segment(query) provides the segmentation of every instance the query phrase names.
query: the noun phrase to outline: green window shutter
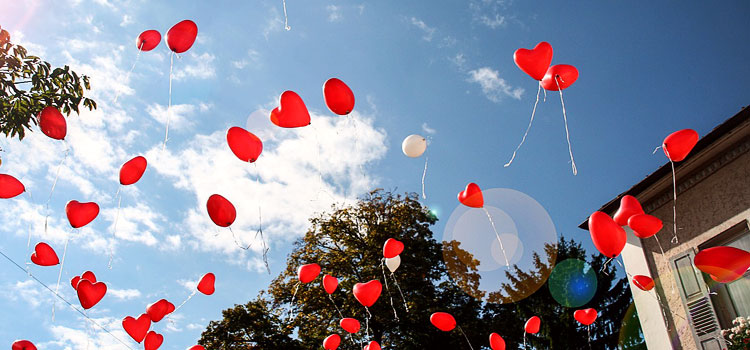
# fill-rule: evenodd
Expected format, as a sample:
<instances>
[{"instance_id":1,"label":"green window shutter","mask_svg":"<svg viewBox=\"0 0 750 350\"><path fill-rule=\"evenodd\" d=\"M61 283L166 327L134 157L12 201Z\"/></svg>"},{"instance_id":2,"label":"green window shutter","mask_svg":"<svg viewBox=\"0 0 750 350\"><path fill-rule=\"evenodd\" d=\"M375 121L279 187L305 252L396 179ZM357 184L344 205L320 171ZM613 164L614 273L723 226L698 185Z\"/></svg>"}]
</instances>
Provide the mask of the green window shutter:
<instances>
[{"instance_id":1,"label":"green window shutter","mask_svg":"<svg viewBox=\"0 0 750 350\"><path fill-rule=\"evenodd\" d=\"M687 312L689 320L698 349L707 350L718 350L725 349L726 345L721 335L721 329L718 323L714 308L710 298L709 291L701 273L693 264L694 253L691 251L677 257L672 260L672 268L675 272L675 277L681 296L683 304Z\"/></svg>"}]
</instances>

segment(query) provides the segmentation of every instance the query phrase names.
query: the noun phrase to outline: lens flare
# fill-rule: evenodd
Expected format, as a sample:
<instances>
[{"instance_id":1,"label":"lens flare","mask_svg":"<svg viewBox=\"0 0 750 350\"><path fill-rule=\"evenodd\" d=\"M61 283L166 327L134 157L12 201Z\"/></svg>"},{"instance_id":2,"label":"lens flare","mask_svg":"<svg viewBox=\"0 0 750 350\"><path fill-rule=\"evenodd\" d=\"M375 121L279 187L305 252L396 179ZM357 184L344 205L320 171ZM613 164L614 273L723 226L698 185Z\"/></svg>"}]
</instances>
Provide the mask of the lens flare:
<instances>
[{"instance_id":1,"label":"lens flare","mask_svg":"<svg viewBox=\"0 0 750 350\"><path fill-rule=\"evenodd\" d=\"M579 307L584 305L592 299L597 289L598 282L596 274L590 265L581 260L575 259L567 259L557 264L550 275L548 284L552 297L561 305L567 307Z\"/></svg>"},{"instance_id":2,"label":"lens flare","mask_svg":"<svg viewBox=\"0 0 750 350\"><path fill-rule=\"evenodd\" d=\"M546 281L552 270L557 255L557 236L554 224L545 209L530 196L516 190L499 188L483 190L484 208L471 208L464 205L458 205L451 214L446 226L443 238L443 257L452 280L465 292L475 298L491 303L509 303L524 299L539 289Z\"/></svg>"}]
</instances>

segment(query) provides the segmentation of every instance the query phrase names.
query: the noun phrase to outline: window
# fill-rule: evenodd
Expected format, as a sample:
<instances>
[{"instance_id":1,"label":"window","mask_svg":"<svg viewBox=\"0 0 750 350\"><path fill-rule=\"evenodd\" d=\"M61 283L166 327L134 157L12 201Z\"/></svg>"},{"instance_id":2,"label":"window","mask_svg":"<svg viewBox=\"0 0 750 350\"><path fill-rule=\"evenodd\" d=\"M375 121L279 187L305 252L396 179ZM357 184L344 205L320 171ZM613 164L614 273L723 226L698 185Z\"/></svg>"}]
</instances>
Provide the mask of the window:
<instances>
[{"instance_id":1,"label":"window","mask_svg":"<svg viewBox=\"0 0 750 350\"><path fill-rule=\"evenodd\" d=\"M708 275L703 274L704 279L712 291L711 296L720 324L723 329L731 328L733 319L740 316L746 317L750 316L750 271L745 273L744 277L736 281L724 284L714 282ZM718 236L700 248L707 248L713 246L730 246L748 251L750 251L750 228L747 221L743 221Z\"/></svg>"}]
</instances>

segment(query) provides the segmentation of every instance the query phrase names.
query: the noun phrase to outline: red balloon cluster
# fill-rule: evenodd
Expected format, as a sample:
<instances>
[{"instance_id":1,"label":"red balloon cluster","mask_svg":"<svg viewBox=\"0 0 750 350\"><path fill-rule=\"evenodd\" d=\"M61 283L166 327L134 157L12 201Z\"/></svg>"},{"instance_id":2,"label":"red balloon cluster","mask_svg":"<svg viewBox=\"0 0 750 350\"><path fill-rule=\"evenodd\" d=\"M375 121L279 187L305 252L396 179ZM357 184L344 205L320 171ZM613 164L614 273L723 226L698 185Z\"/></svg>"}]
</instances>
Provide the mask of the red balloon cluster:
<instances>
[{"instance_id":1,"label":"red balloon cluster","mask_svg":"<svg viewBox=\"0 0 750 350\"><path fill-rule=\"evenodd\" d=\"M357 333L361 329L361 325L359 321L353 318L344 318L340 320L340 325L342 329L349 333Z\"/></svg>"},{"instance_id":2,"label":"red balloon cluster","mask_svg":"<svg viewBox=\"0 0 750 350\"><path fill-rule=\"evenodd\" d=\"M122 165L121 169L119 174L120 184L125 186L134 184L139 181L145 172L147 165L147 161L145 157L141 156L137 156L128 161Z\"/></svg>"},{"instance_id":3,"label":"red balloon cluster","mask_svg":"<svg viewBox=\"0 0 750 350\"><path fill-rule=\"evenodd\" d=\"M150 328L151 324L151 319L148 314L145 313L140 315L137 319L131 316L128 316L123 319L122 324L123 328L130 337L136 342L141 343L145 338Z\"/></svg>"},{"instance_id":4,"label":"red balloon cluster","mask_svg":"<svg viewBox=\"0 0 750 350\"><path fill-rule=\"evenodd\" d=\"M190 20L184 20L171 27L165 36L165 40L169 49L176 53L183 53L190 49L196 40L198 29L196 24Z\"/></svg>"},{"instance_id":5,"label":"red balloon cluster","mask_svg":"<svg viewBox=\"0 0 750 350\"><path fill-rule=\"evenodd\" d=\"M301 283L307 283L311 282L317 278L321 271L321 266L315 263L309 263L311 264L306 264L299 267L297 272L298 278Z\"/></svg>"},{"instance_id":6,"label":"red balloon cluster","mask_svg":"<svg viewBox=\"0 0 750 350\"><path fill-rule=\"evenodd\" d=\"M157 350L163 343L164 339L163 335L160 334L154 331L149 331L146 336L144 342L144 350Z\"/></svg>"},{"instance_id":7,"label":"red balloon cluster","mask_svg":"<svg viewBox=\"0 0 750 350\"><path fill-rule=\"evenodd\" d=\"M329 275L325 275L322 280L323 287L327 294L332 294L337 288L339 283L337 278Z\"/></svg>"},{"instance_id":8,"label":"red balloon cluster","mask_svg":"<svg viewBox=\"0 0 750 350\"><path fill-rule=\"evenodd\" d=\"M214 194L209 197L206 206L210 218L217 226L224 227L228 227L233 224L236 218L236 210L232 203L221 195Z\"/></svg>"},{"instance_id":9,"label":"red balloon cluster","mask_svg":"<svg viewBox=\"0 0 750 350\"><path fill-rule=\"evenodd\" d=\"M356 283L352 290L355 298L361 304L366 307L371 307L377 300L381 294L382 290L382 283L378 280L372 280L365 283Z\"/></svg>"},{"instance_id":10,"label":"red balloon cluster","mask_svg":"<svg viewBox=\"0 0 750 350\"><path fill-rule=\"evenodd\" d=\"M325 350L336 350L339 346L341 342L341 337L337 334L332 334L325 338L323 342L323 346Z\"/></svg>"},{"instance_id":11,"label":"red balloon cluster","mask_svg":"<svg viewBox=\"0 0 750 350\"><path fill-rule=\"evenodd\" d=\"M537 316L532 316L532 317L528 319L524 326L524 329L525 333L531 334L535 334L539 332L541 323L541 319Z\"/></svg>"},{"instance_id":12,"label":"red balloon cluster","mask_svg":"<svg viewBox=\"0 0 750 350\"><path fill-rule=\"evenodd\" d=\"M37 350L37 349L33 343L27 340L16 340L12 345L11 350Z\"/></svg>"},{"instance_id":13,"label":"red balloon cluster","mask_svg":"<svg viewBox=\"0 0 750 350\"><path fill-rule=\"evenodd\" d=\"M334 113L338 115L348 115L353 110L355 102L355 98L352 91L344 82L337 78L330 78L324 83L323 88L324 100L328 108Z\"/></svg>"},{"instance_id":14,"label":"red balloon cluster","mask_svg":"<svg viewBox=\"0 0 750 350\"><path fill-rule=\"evenodd\" d=\"M81 306L85 309L90 309L101 301L105 295L107 291L107 285L103 282L92 282L86 279L80 279L76 287L77 293Z\"/></svg>"},{"instance_id":15,"label":"red balloon cluster","mask_svg":"<svg viewBox=\"0 0 750 350\"><path fill-rule=\"evenodd\" d=\"M364 350L382 350L382 349L378 342L374 341L370 341L363 349Z\"/></svg>"},{"instance_id":16,"label":"red balloon cluster","mask_svg":"<svg viewBox=\"0 0 750 350\"><path fill-rule=\"evenodd\" d=\"M699 135L695 130L689 129L684 129L675 132L667 136L664 140L662 146L665 155L673 162L678 162L684 160L697 143L699 139Z\"/></svg>"},{"instance_id":17,"label":"red balloon cluster","mask_svg":"<svg viewBox=\"0 0 750 350\"><path fill-rule=\"evenodd\" d=\"M83 280L87 280L93 283L96 283L97 281L96 277L94 273L90 271L86 271L80 276L74 276L71 280L71 284L73 288L73 289L77 290L78 288L78 284L83 278Z\"/></svg>"},{"instance_id":18,"label":"red balloon cluster","mask_svg":"<svg viewBox=\"0 0 750 350\"><path fill-rule=\"evenodd\" d=\"M572 65L563 64L550 66L553 55L553 50L550 44L546 42L541 42L532 49L519 48L514 53L514 61L519 68L534 79L540 81L542 88L552 91L562 90L573 84L578 79L578 70Z\"/></svg>"},{"instance_id":19,"label":"red balloon cluster","mask_svg":"<svg viewBox=\"0 0 750 350\"><path fill-rule=\"evenodd\" d=\"M162 320L165 316L171 313L175 310L175 305L165 299L161 299L149 305L146 308L146 312L150 318L152 322L158 322Z\"/></svg>"},{"instance_id":20,"label":"red balloon cluster","mask_svg":"<svg viewBox=\"0 0 750 350\"><path fill-rule=\"evenodd\" d=\"M231 127L227 132L227 142L231 150L237 158L245 162L255 162L261 153L263 149L262 141L255 135L240 127Z\"/></svg>"},{"instance_id":21,"label":"red balloon cluster","mask_svg":"<svg viewBox=\"0 0 750 350\"><path fill-rule=\"evenodd\" d=\"M630 195L626 195L621 198L620 202L620 206L613 217L614 221L620 226L624 226L628 225L628 221L632 216L640 214L645 214L640 203L634 196Z\"/></svg>"},{"instance_id":22,"label":"red balloon cluster","mask_svg":"<svg viewBox=\"0 0 750 350\"><path fill-rule=\"evenodd\" d=\"M504 340L499 334L495 333L491 333L489 337L489 341L491 349L494 350L505 350L506 348L506 344Z\"/></svg>"},{"instance_id":23,"label":"red balloon cluster","mask_svg":"<svg viewBox=\"0 0 750 350\"><path fill-rule=\"evenodd\" d=\"M655 284L654 280L651 277L643 275L635 275L632 280L632 283L638 288L644 291L649 291L654 288Z\"/></svg>"},{"instance_id":24,"label":"red balloon cluster","mask_svg":"<svg viewBox=\"0 0 750 350\"><path fill-rule=\"evenodd\" d=\"M146 30L139 35L136 39L136 46L139 50L147 52L153 50L161 41L161 35L159 31L155 30Z\"/></svg>"},{"instance_id":25,"label":"red balloon cluster","mask_svg":"<svg viewBox=\"0 0 750 350\"><path fill-rule=\"evenodd\" d=\"M296 93L288 90L282 93L279 99L279 106L273 109L270 116L272 123L280 127L287 128L294 128L303 127L309 125L311 120L310 115L304 102L300 96Z\"/></svg>"},{"instance_id":26,"label":"red balloon cluster","mask_svg":"<svg viewBox=\"0 0 750 350\"><path fill-rule=\"evenodd\" d=\"M388 238L384 244L383 250L383 254L385 258L389 259L399 255L403 252L404 248L404 244L400 241L393 238Z\"/></svg>"}]
</instances>

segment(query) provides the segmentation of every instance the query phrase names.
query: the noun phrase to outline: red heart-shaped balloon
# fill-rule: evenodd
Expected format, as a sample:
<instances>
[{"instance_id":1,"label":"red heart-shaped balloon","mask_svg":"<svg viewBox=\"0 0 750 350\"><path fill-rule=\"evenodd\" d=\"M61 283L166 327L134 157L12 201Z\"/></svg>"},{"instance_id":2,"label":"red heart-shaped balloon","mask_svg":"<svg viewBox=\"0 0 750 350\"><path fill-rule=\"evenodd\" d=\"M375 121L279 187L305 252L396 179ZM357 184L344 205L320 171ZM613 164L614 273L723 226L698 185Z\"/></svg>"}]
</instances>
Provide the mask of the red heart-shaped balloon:
<instances>
[{"instance_id":1,"label":"red heart-shaped balloon","mask_svg":"<svg viewBox=\"0 0 750 350\"><path fill-rule=\"evenodd\" d=\"M323 278L322 282L324 289L328 294L332 294L337 288L338 284L338 279L335 277L329 275L325 275Z\"/></svg>"},{"instance_id":2,"label":"red heart-shaped balloon","mask_svg":"<svg viewBox=\"0 0 750 350\"><path fill-rule=\"evenodd\" d=\"M74 228L80 228L92 222L99 214L99 205L93 202L82 203L75 200L71 200L66 204L65 211L70 224Z\"/></svg>"},{"instance_id":3,"label":"red heart-shaped balloon","mask_svg":"<svg viewBox=\"0 0 750 350\"><path fill-rule=\"evenodd\" d=\"M383 250L383 254L385 258L392 258L402 253L404 249L404 244L401 242L393 238L388 238L384 244Z\"/></svg>"},{"instance_id":4,"label":"red heart-shaped balloon","mask_svg":"<svg viewBox=\"0 0 750 350\"><path fill-rule=\"evenodd\" d=\"M85 309L89 309L96 305L105 295L107 291L107 287L105 283L101 282L92 283L88 280L84 279L80 279L77 286L77 293L81 306Z\"/></svg>"},{"instance_id":5,"label":"red heart-shaped balloon","mask_svg":"<svg viewBox=\"0 0 750 350\"><path fill-rule=\"evenodd\" d=\"M671 161L676 162L684 160L697 143L699 139L699 135L695 130L689 129L684 129L675 132L666 137L663 142L662 147L666 155Z\"/></svg>"},{"instance_id":6,"label":"red heart-shaped balloon","mask_svg":"<svg viewBox=\"0 0 750 350\"><path fill-rule=\"evenodd\" d=\"M648 276L642 275L635 275L632 281L635 286L640 289L645 291L649 291L654 288L655 284L653 280L653 279Z\"/></svg>"},{"instance_id":7,"label":"red heart-shaped balloon","mask_svg":"<svg viewBox=\"0 0 750 350\"><path fill-rule=\"evenodd\" d=\"M215 224L221 227L228 227L236 220L236 210L232 203L222 196L217 194L212 194L207 201L207 210L210 218Z\"/></svg>"},{"instance_id":8,"label":"red heart-shaped balloon","mask_svg":"<svg viewBox=\"0 0 750 350\"><path fill-rule=\"evenodd\" d=\"M577 310L574 313L574 318L582 324L587 326L592 324L596 320L597 316L597 311L592 308L587 308L589 309Z\"/></svg>"},{"instance_id":9,"label":"red heart-shaped balloon","mask_svg":"<svg viewBox=\"0 0 750 350\"><path fill-rule=\"evenodd\" d=\"M59 259L54 249L44 242L40 242L35 246L35 250L32 254L30 260L35 264L42 266L53 266L59 264Z\"/></svg>"},{"instance_id":10,"label":"red heart-shaped balloon","mask_svg":"<svg viewBox=\"0 0 750 350\"><path fill-rule=\"evenodd\" d=\"M8 199L19 195L24 192L25 192L25 188L23 184L13 176L5 174L0 174L0 198L4 199Z\"/></svg>"},{"instance_id":11,"label":"red heart-shaped balloon","mask_svg":"<svg viewBox=\"0 0 750 350\"><path fill-rule=\"evenodd\" d=\"M136 40L136 47L143 51L150 51L154 49L160 43L161 39L161 35L159 31L155 30L146 30L139 35Z\"/></svg>"},{"instance_id":12,"label":"red heart-shaped balloon","mask_svg":"<svg viewBox=\"0 0 750 350\"><path fill-rule=\"evenodd\" d=\"M324 84L323 88L324 100L328 108L334 113L340 115L348 115L353 110L355 102L355 98L352 91L344 82L337 78L329 78Z\"/></svg>"},{"instance_id":13,"label":"red heart-shaped balloon","mask_svg":"<svg viewBox=\"0 0 750 350\"><path fill-rule=\"evenodd\" d=\"M626 234L622 227L617 224L613 219L603 212L597 211L589 217L588 225L592 240L595 246L601 253L610 258L614 258L620 254L624 247L627 239Z\"/></svg>"},{"instance_id":14,"label":"red heart-shaped balloon","mask_svg":"<svg viewBox=\"0 0 750 350\"><path fill-rule=\"evenodd\" d=\"M734 281L742 277L750 266L750 252L730 246L719 246L705 249L698 252L694 258L694 264L700 270L710 275L716 281L722 283L726 283Z\"/></svg>"},{"instance_id":15,"label":"red heart-shaped balloon","mask_svg":"<svg viewBox=\"0 0 750 350\"><path fill-rule=\"evenodd\" d=\"M215 291L215 275L212 273L207 273L202 277L197 286L198 291L206 295L212 295Z\"/></svg>"},{"instance_id":16,"label":"red heart-shaped balloon","mask_svg":"<svg viewBox=\"0 0 750 350\"><path fill-rule=\"evenodd\" d=\"M315 263L306 264L299 267L297 272L299 281L303 283L308 283L313 281L319 275L321 271L321 267Z\"/></svg>"},{"instance_id":17,"label":"red heart-shaped balloon","mask_svg":"<svg viewBox=\"0 0 750 350\"><path fill-rule=\"evenodd\" d=\"M539 332L541 323L541 319L537 316L531 316L533 317L529 318L525 324L524 328L525 332L531 334L535 334Z\"/></svg>"},{"instance_id":18,"label":"red heart-shaped balloon","mask_svg":"<svg viewBox=\"0 0 750 350\"><path fill-rule=\"evenodd\" d=\"M372 280L365 283L357 283L353 288L353 293L355 297L363 306L368 307L372 306L376 302L380 295L382 291L382 283L378 280Z\"/></svg>"},{"instance_id":19,"label":"red heart-shaped balloon","mask_svg":"<svg viewBox=\"0 0 750 350\"><path fill-rule=\"evenodd\" d=\"M628 221L628 225L633 231L635 235L641 238L647 238L652 236L659 232L662 229L663 225L662 221L656 217L648 214L639 214L631 217Z\"/></svg>"},{"instance_id":20,"label":"red heart-shaped balloon","mask_svg":"<svg viewBox=\"0 0 750 350\"><path fill-rule=\"evenodd\" d=\"M240 127L231 127L226 134L227 142L232 152L241 160L245 162L255 162L261 153L263 149L262 141L255 135Z\"/></svg>"},{"instance_id":21,"label":"red heart-shaped balloon","mask_svg":"<svg viewBox=\"0 0 750 350\"><path fill-rule=\"evenodd\" d=\"M491 333L489 337L490 346L492 350L504 350L506 349L506 345L504 340L499 334L495 333Z\"/></svg>"},{"instance_id":22,"label":"red heart-shaped balloon","mask_svg":"<svg viewBox=\"0 0 750 350\"><path fill-rule=\"evenodd\" d=\"M353 318L344 318L340 320L340 324L341 328L350 333L356 333L361 329L361 325L359 321Z\"/></svg>"},{"instance_id":23,"label":"red heart-shaped balloon","mask_svg":"<svg viewBox=\"0 0 750 350\"><path fill-rule=\"evenodd\" d=\"M430 318L430 322L436 327L442 331L449 331L453 330L456 326L456 321L452 315L448 313L444 312L434 312Z\"/></svg>"},{"instance_id":24,"label":"red heart-shaped balloon","mask_svg":"<svg viewBox=\"0 0 750 350\"><path fill-rule=\"evenodd\" d=\"M279 106L272 110L270 116L272 123L280 127L289 128L303 127L310 124L310 115L303 101L299 95L292 91L286 91L281 94L279 102Z\"/></svg>"},{"instance_id":25,"label":"red heart-shaped balloon","mask_svg":"<svg viewBox=\"0 0 750 350\"><path fill-rule=\"evenodd\" d=\"M190 49L196 40L198 29L196 24L190 20L183 20L170 28L165 37L169 49L176 53L182 53Z\"/></svg>"},{"instance_id":26,"label":"red heart-shaped balloon","mask_svg":"<svg viewBox=\"0 0 750 350\"><path fill-rule=\"evenodd\" d=\"M378 342L374 341L372 341L364 347L363 350L382 350L382 349Z\"/></svg>"},{"instance_id":27,"label":"red heart-shaped balloon","mask_svg":"<svg viewBox=\"0 0 750 350\"><path fill-rule=\"evenodd\" d=\"M12 345L12 350L37 350L37 349L34 344L27 340L16 340Z\"/></svg>"},{"instance_id":28,"label":"red heart-shaped balloon","mask_svg":"<svg viewBox=\"0 0 750 350\"><path fill-rule=\"evenodd\" d=\"M628 225L628 220L633 216L639 214L643 214L644 212L640 203L634 196L630 195L626 195L621 198L620 202L620 206L617 211L613 217L614 221L620 226L624 226Z\"/></svg>"},{"instance_id":29,"label":"red heart-shaped balloon","mask_svg":"<svg viewBox=\"0 0 750 350\"><path fill-rule=\"evenodd\" d=\"M168 314L175 310L175 306L170 302L165 299L161 299L147 306L146 311L151 320L156 323L160 321Z\"/></svg>"},{"instance_id":30,"label":"red heart-shaped balloon","mask_svg":"<svg viewBox=\"0 0 750 350\"><path fill-rule=\"evenodd\" d=\"M549 67L541 82L543 88L550 91L554 91L563 90L572 85L578 78L579 74L577 69L571 65L562 64L560 65L556 65Z\"/></svg>"},{"instance_id":31,"label":"red heart-shaped balloon","mask_svg":"<svg viewBox=\"0 0 750 350\"><path fill-rule=\"evenodd\" d=\"M96 283L97 281L96 277L94 273L90 271L86 271L80 276L76 276L72 278L71 283L72 287L77 290L78 283L83 279L87 280L92 283Z\"/></svg>"},{"instance_id":32,"label":"red heart-shaped balloon","mask_svg":"<svg viewBox=\"0 0 750 350\"><path fill-rule=\"evenodd\" d=\"M483 199L483 195L480 188L477 184L473 183L469 183L466 187L464 191L459 192L458 197L459 202L467 206L475 208L482 208L484 203Z\"/></svg>"},{"instance_id":33,"label":"red heart-shaped balloon","mask_svg":"<svg viewBox=\"0 0 750 350\"><path fill-rule=\"evenodd\" d=\"M325 350L336 350L339 346L341 342L341 337L337 334L332 334L330 335L324 339L323 344Z\"/></svg>"},{"instance_id":34,"label":"red heart-shaped balloon","mask_svg":"<svg viewBox=\"0 0 750 350\"><path fill-rule=\"evenodd\" d=\"M47 106L41 111L37 117L41 131L46 135L51 138L59 140L63 140L65 138L67 131L67 126L65 118L57 108L51 106Z\"/></svg>"},{"instance_id":35,"label":"red heart-shaped balloon","mask_svg":"<svg viewBox=\"0 0 750 350\"><path fill-rule=\"evenodd\" d=\"M122 325L127 334L131 336L136 342L141 343L144 339L149 329L151 324L151 320L148 314L144 313L136 319L130 316L125 317L122 322Z\"/></svg>"},{"instance_id":36,"label":"red heart-shaped balloon","mask_svg":"<svg viewBox=\"0 0 750 350\"><path fill-rule=\"evenodd\" d=\"M187 350L206 350L203 346L199 345L195 345L191 347Z\"/></svg>"},{"instance_id":37,"label":"red heart-shaped balloon","mask_svg":"<svg viewBox=\"0 0 750 350\"><path fill-rule=\"evenodd\" d=\"M519 48L514 53L514 61L520 69L536 80L542 80L547 70L551 63L553 55L553 50L550 44L546 42L540 42L532 49Z\"/></svg>"},{"instance_id":38,"label":"red heart-shaped balloon","mask_svg":"<svg viewBox=\"0 0 750 350\"><path fill-rule=\"evenodd\" d=\"M162 344L164 339L162 335L157 333L154 331L149 331L145 338L144 345L145 350L157 350Z\"/></svg>"},{"instance_id":39,"label":"red heart-shaped balloon","mask_svg":"<svg viewBox=\"0 0 750 350\"><path fill-rule=\"evenodd\" d=\"M120 175L120 183L123 185L130 185L135 183L140 180L145 171L147 167L147 160L142 156L137 156L123 164L120 170L119 177Z\"/></svg>"}]
</instances>

